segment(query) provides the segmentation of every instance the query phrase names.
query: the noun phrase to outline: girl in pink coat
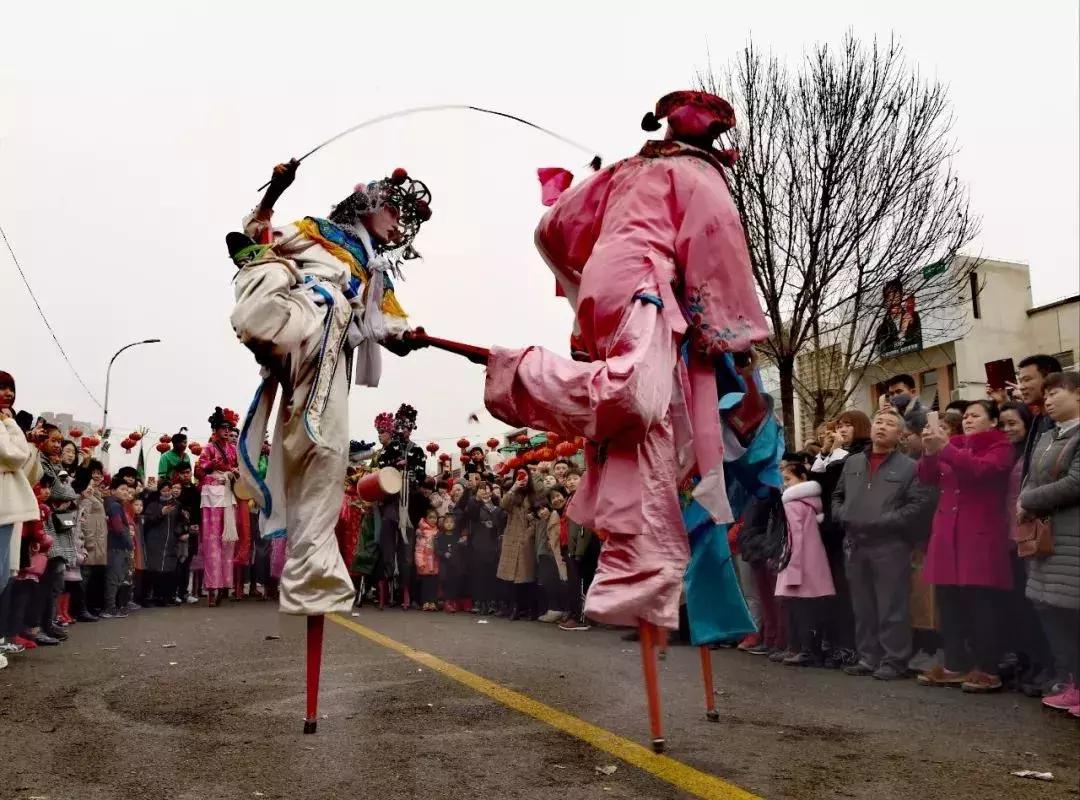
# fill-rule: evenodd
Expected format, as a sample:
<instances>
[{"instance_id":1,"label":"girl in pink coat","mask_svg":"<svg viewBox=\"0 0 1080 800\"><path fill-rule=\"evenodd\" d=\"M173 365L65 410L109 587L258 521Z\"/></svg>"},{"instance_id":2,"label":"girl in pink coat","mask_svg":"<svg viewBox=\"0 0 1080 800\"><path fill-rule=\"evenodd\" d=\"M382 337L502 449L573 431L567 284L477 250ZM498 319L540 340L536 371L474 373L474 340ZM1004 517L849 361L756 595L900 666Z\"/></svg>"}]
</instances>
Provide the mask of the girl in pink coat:
<instances>
[{"instance_id":1,"label":"girl in pink coat","mask_svg":"<svg viewBox=\"0 0 1080 800\"><path fill-rule=\"evenodd\" d=\"M819 666L822 662L821 631L828 612L829 598L836 596L829 563L818 526L823 520L820 484L809 480L809 474L804 464L788 463L781 469L785 488L782 497L787 524L790 557L787 564L777 575L775 596L785 598L789 619L789 650L793 653L782 662L790 666Z\"/></svg>"}]
</instances>

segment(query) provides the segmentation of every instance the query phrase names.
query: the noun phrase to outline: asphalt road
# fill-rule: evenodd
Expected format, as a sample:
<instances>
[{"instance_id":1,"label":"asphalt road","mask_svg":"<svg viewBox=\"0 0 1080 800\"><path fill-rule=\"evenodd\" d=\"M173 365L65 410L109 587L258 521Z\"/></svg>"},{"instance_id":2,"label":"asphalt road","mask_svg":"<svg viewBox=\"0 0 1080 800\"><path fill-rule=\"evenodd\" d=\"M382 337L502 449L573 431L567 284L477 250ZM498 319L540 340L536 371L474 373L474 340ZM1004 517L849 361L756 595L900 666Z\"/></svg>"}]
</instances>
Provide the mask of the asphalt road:
<instances>
[{"instance_id":1,"label":"asphalt road","mask_svg":"<svg viewBox=\"0 0 1080 800\"><path fill-rule=\"evenodd\" d=\"M686 792L338 625L327 623L320 733L303 737L303 622L286 622L269 605L250 603L214 608L143 610L125 620L75 626L66 645L16 656L0 679L0 796L26 800L145 798L176 800L378 798L502 799L683 798ZM764 798L902 800L1076 797L1080 792L1080 725L1016 694L975 696L903 682L882 683L826 671L789 668L731 650L713 653L721 723L704 720L696 649L675 647L661 667L669 755ZM637 651L612 631L566 632L535 623L366 609L354 621L638 743L648 739ZM1052 771L1056 779L1049 784L1009 776L1016 769ZM596 770L611 764L618 768L608 776Z\"/></svg>"}]
</instances>

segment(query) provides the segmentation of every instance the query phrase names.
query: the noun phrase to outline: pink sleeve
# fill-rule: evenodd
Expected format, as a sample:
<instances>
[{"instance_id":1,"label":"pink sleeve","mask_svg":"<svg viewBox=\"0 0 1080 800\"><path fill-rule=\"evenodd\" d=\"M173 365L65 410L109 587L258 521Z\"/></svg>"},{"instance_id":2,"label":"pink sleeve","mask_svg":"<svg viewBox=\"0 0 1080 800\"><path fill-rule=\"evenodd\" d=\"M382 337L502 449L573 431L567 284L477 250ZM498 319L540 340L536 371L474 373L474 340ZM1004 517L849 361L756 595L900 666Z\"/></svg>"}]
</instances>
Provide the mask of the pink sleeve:
<instances>
[{"instance_id":1,"label":"pink sleeve","mask_svg":"<svg viewBox=\"0 0 1080 800\"><path fill-rule=\"evenodd\" d=\"M940 464L941 460L938 454L925 454L917 461L917 479L923 484L929 486L935 486L939 484L940 480Z\"/></svg>"},{"instance_id":2,"label":"pink sleeve","mask_svg":"<svg viewBox=\"0 0 1080 800\"><path fill-rule=\"evenodd\" d=\"M951 465L958 477L976 480L1007 474L1012 468L1014 461L1014 453L1012 445L1003 437L984 452L976 454L971 449L958 447L950 442L940 453L941 460Z\"/></svg>"},{"instance_id":3,"label":"pink sleeve","mask_svg":"<svg viewBox=\"0 0 1080 800\"><path fill-rule=\"evenodd\" d=\"M618 437L625 441L642 442L648 429L663 419L670 403L672 378L676 357L674 338L660 310L651 303L636 302L627 313L625 324L613 343L608 360L582 363L565 358L538 347L522 350L492 349L488 365L485 389L485 403L493 415L509 424L557 431L565 435L579 435L596 442Z\"/></svg>"},{"instance_id":4,"label":"pink sleeve","mask_svg":"<svg viewBox=\"0 0 1080 800\"><path fill-rule=\"evenodd\" d=\"M757 295L743 226L724 179L714 168L689 158L672 159L672 177L676 182L678 210L682 215L675 243L675 258L683 277L683 300L691 325L692 339L706 355L744 351L768 337L768 327Z\"/></svg>"}]
</instances>

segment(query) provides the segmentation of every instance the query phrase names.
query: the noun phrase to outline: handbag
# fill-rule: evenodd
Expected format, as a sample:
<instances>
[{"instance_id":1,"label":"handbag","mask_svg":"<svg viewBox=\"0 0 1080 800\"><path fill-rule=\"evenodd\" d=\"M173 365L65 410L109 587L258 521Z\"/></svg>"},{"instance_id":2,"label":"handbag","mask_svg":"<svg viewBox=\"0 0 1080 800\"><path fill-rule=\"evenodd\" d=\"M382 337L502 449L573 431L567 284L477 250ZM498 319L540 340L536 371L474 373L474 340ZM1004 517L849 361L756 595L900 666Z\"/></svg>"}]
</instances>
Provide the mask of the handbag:
<instances>
[{"instance_id":1,"label":"handbag","mask_svg":"<svg viewBox=\"0 0 1080 800\"><path fill-rule=\"evenodd\" d=\"M1017 555L1021 558L1045 558L1054 554L1054 540L1052 523L1049 517L1043 517L1027 520L1018 524L1016 537L1017 547ZM1072 441L1066 444L1061 450L1057 458L1049 471L1049 478L1050 482L1056 481L1060 475L1061 467L1075 449L1076 436Z\"/></svg>"}]
</instances>

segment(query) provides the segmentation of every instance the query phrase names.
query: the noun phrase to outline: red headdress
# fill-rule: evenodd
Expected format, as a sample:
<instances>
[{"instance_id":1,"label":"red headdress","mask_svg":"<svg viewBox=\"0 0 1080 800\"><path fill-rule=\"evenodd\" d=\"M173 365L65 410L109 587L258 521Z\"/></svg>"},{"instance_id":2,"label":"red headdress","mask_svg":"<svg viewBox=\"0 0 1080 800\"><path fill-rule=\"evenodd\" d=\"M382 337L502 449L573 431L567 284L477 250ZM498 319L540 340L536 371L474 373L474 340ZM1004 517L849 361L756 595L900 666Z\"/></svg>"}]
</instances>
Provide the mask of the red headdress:
<instances>
[{"instance_id":1,"label":"red headdress","mask_svg":"<svg viewBox=\"0 0 1080 800\"><path fill-rule=\"evenodd\" d=\"M393 414L389 412L382 412L375 418L374 425L378 433L392 433L394 429L394 425L395 419Z\"/></svg>"}]
</instances>

